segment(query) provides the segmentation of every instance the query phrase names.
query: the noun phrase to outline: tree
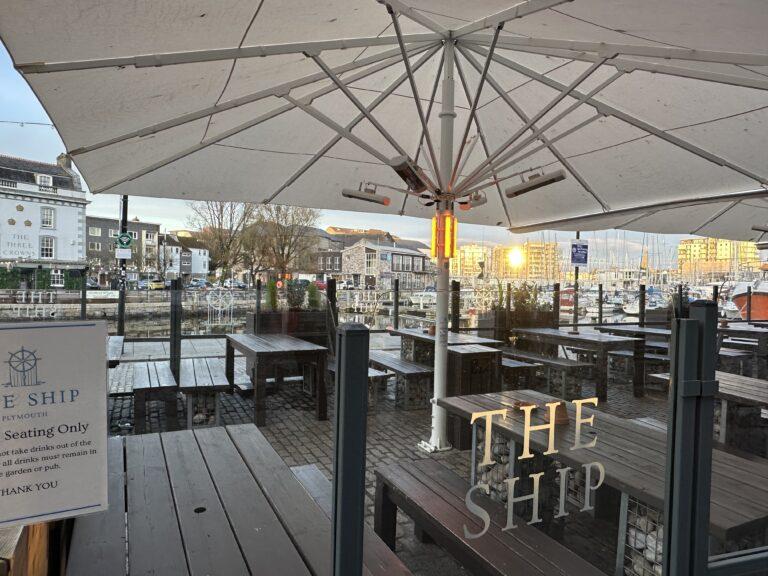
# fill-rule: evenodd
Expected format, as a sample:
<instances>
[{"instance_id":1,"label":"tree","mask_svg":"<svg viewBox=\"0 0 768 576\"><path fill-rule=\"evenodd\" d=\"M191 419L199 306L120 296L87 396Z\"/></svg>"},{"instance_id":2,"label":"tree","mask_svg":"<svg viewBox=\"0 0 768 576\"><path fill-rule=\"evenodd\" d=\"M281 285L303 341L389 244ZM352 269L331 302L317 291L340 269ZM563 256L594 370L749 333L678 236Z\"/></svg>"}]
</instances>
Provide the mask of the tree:
<instances>
[{"instance_id":1,"label":"tree","mask_svg":"<svg viewBox=\"0 0 768 576\"><path fill-rule=\"evenodd\" d=\"M242 258L242 244L244 237L243 233L254 220L257 214L257 205L252 203L220 201L210 200L189 202L192 213L189 219L190 226L197 229L199 240L207 246L212 269L222 269L222 275L227 276L232 268L239 264Z\"/></svg>"},{"instance_id":2,"label":"tree","mask_svg":"<svg viewBox=\"0 0 768 576\"><path fill-rule=\"evenodd\" d=\"M266 204L259 207L260 222L266 242L271 268L283 276L296 265L301 258L311 252L311 230L315 225L319 217L319 210L308 208Z\"/></svg>"},{"instance_id":3,"label":"tree","mask_svg":"<svg viewBox=\"0 0 768 576\"><path fill-rule=\"evenodd\" d=\"M242 250L241 265L249 272L249 281L253 282L256 274L270 269L271 265L271 252L268 245L269 241L268 236L265 232L267 228L259 215L254 222L244 230L241 245Z\"/></svg>"}]
</instances>

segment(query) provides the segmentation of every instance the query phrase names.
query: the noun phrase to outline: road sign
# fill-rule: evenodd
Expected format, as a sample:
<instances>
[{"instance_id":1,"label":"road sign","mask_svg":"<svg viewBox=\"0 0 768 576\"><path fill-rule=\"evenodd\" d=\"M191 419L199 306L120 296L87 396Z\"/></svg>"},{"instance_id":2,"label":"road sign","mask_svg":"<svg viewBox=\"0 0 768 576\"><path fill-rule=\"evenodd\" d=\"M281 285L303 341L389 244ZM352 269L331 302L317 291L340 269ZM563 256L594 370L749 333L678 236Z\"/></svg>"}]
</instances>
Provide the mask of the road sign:
<instances>
[{"instance_id":1,"label":"road sign","mask_svg":"<svg viewBox=\"0 0 768 576\"><path fill-rule=\"evenodd\" d=\"M132 258L132 250L129 248L120 247L116 247L115 251L115 255L116 259L120 259L129 260Z\"/></svg>"},{"instance_id":2,"label":"road sign","mask_svg":"<svg viewBox=\"0 0 768 576\"><path fill-rule=\"evenodd\" d=\"M579 239L571 240L571 264L576 267L588 265L588 244L586 240Z\"/></svg>"},{"instance_id":3,"label":"road sign","mask_svg":"<svg viewBox=\"0 0 768 576\"><path fill-rule=\"evenodd\" d=\"M131 246L133 238L128 232L121 232L117 237L117 246L121 248L128 248Z\"/></svg>"},{"instance_id":4,"label":"road sign","mask_svg":"<svg viewBox=\"0 0 768 576\"><path fill-rule=\"evenodd\" d=\"M283 282L280 280L279 279L276 283L276 287L279 289L281 289L283 286Z\"/></svg>"}]
</instances>

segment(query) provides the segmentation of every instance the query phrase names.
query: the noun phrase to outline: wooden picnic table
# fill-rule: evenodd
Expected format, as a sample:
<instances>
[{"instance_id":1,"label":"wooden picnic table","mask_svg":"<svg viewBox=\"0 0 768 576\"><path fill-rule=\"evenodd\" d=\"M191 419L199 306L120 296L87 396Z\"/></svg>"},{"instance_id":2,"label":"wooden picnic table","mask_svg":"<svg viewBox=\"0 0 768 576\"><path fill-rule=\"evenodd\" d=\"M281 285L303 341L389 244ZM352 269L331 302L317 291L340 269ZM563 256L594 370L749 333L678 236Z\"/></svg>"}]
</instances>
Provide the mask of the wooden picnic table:
<instances>
[{"instance_id":1,"label":"wooden picnic table","mask_svg":"<svg viewBox=\"0 0 768 576\"><path fill-rule=\"evenodd\" d=\"M629 495L655 509L663 511L665 494L666 433L627 419L621 418L584 406L583 417L595 416L593 427L582 426L582 442L588 442L597 435L596 447L571 450L575 440L575 407L570 403L566 403L570 419L567 425L558 426L555 435L555 447L558 453L551 456L563 464L576 469L589 462L600 462L605 467L605 484L621 492L621 514L626 513ZM720 539L728 540L764 529L768 524L768 459L749 460L717 449L713 451L712 477L711 527L713 534ZM516 400L540 405L560 399L535 391L523 390L458 397L442 398L437 403L451 413L469 420L473 413L506 407L510 409L506 421L495 415L493 422L493 431L516 443L523 442L524 418L522 411L512 408ZM548 431L530 432L531 449L540 454L548 449ZM545 424L544 411L536 410L532 419L534 425ZM618 541L623 553L625 534L620 534Z\"/></svg>"},{"instance_id":2,"label":"wooden picnic table","mask_svg":"<svg viewBox=\"0 0 768 576\"><path fill-rule=\"evenodd\" d=\"M721 400L721 418L718 439L721 443L725 443L727 438L727 423L728 403L753 405L762 408L768 408L768 382L764 380L721 371L717 371L715 377L719 384L715 396ZM670 377L669 373L653 374L650 377L668 386Z\"/></svg>"},{"instance_id":3,"label":"wooden picnic table","mask_svg":"<svg viewBox=\"0 0 768 576\"><path fill-rule=\"evenodd\" d=\"M254 423L258 426L266 424L266 381L271 372L283 365L290 363L295 363L303 366L305 377L311 379L315 397L315 407L317 420L327 420L326 364L328 351L325 347L284 334L232 334L226 336L226 357L225 370L227 380L231 386L235 386L234 373L235 350L255 359L251 380L254 406Z\"/></svg>"},{"instance_id":4,"label":"wooden picnic table","mask_svg":"<svg viewBox=\"0 0 768 576\"><path fill-rule=\"evenodd\" d=\"M516 328L511 331L520 337L540 343L561 346L570 346L594 351L596 355L595 366L595 383L596 395L601 402L608 401L608 352L615 350L631 350L633 354L633 392L635 397L644 397L645 349L645 339L612 335L588 330L581 330L576 332L555 328Z\"/></svg>"},{"instance_id":5,"label":"wooden picnic table","mask_svg":"<svg viewBox=\"0 0 768 576\"><path fill-rule=\"evenodd\" d=\"M404 359L430 365L434 363L434 352L437 336L428 334L425 330L404 328L390 330L390 335L399 335L401 339L401 355ZM496 347L503 343L500 341L464 333L457 333L448 331L447 342L449 347L473 345Z\"/></svg>"},{"instance_id":6,"label":"wooden picnic table","mask_svg":"<svg viewBox=\"0 0 768 576\"><path fill-rule=\"evenodd\" d=\"M637 325L605 325L601 326L595 326L594 329L598 331L621 336L644 338L655 337L662 339L667 340L671 337L671 330L664 328L645 327Z\"/></svg>"},{"instance_id":7,"label":"wooden picnic table","mask_svg":"<svg viewBox=\"0 0 768 576\"><path fill-rule=\"evenodd\" d=\"M757 377L763 379L768 379L768 328L753 325L746 323L732 323L725 326L718 326L718 341L720 344L725 337L753 339L757 341Z\"/></svg>"},{"instance_id":8,"label":"wooden picnic table","mask_svg":"<svg viewBox=\"0 0 768 576\"><path fill-rule=\"evenodd\" d=\"M183 431L110 438L108 446L109 470L109 507L107 511L78 518L74 523L67 570L68 576L161 574L165 576L279 574L314 576L331 576L331 521L255 426L248 424ZM406 568L369 529L364 536L364 575L409 575Z\"/></svg>"}]
</instances>

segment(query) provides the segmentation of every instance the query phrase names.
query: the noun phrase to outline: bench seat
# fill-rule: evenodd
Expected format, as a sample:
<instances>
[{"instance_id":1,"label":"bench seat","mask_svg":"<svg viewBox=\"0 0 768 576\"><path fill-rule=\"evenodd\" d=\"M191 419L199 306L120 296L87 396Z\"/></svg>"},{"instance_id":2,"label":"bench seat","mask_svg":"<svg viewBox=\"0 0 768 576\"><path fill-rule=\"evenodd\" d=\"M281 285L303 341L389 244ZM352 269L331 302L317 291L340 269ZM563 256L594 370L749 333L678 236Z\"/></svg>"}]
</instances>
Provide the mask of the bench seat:
<instances>
[{"instance_id":1,"label":"bench seat","mask_svg":"<svg viewBox=\"0 0 768 576\"><path fill-rule=\"evenodd\" d=\"M381 350L369 350L369 359L371 364L378 365L398 374L409 375L424 375L433 373L433 367L405 359L398 355L389 353Z\"/></svg>"},{"instance_id":2,"label":"bench seat","mask_svg":"<svg viewBox=\"0 0 768 576\"><path fill-rule=\"evenodd\" d=\"M644 359L648 362L669 362L669 357L665 354L660 354L652 352L645 352ZM615 350L608 353L610 357L611 356L626 358L631 359L635 356L632 350Z\"/></svg>"},{"instance_id":3,"label":"bench seat","mask_svg":"<svg viewBox=\"0 0 768 576\"><path fill-rule=\"evenodd\" d=\"M381 386L386 387L386 382L395 373L386 371L378 370L368 366L368 411L373 411L378 403L378 391ZM328 358L327 369L330 376L334 377L337 369L336 358Z\"/></svg>"},{"instance_id":4,"label":"bench seat","mask_svg":"<svg viewBox=\"0 0 768 576\"><path fill-rule=\"evenodd\" d=\"M398 508L414 520L418 533L422 533L448 552L472 574L544 576L600 576L602 572L542 532L529 525L521 518L516 522L517 527L507 531L501 530L506 524L506 507L477 492L473 496L473 500L489 513L491 521L488 531L480 538L467 540L464 536L464 525L473 533L479 532L482 527L477 517L468 511L465 500L469 484L435 460L425 459L418 461L377 468L375 472L377 480L374 523L376 532L394 551L395 546L396 518Z\"/></svg>"},{"instance_id":5,"label":"bench seat","mask_svg":"<svg viewBox=\"0 0 768 576\"><path fill-rule=\"evenodd\" d=\"M511 390L532 388L536 373L537 368L542 366L540 363L526 362L502 356L501 363L501 369L503 385L503 390Z\"/></svg>"},{"instance_id":6,"label":"bench seat","mask_svg":"<svg viewBox=\"0 0 768 576\"><path fill-rule=\"evenodd\" d=\"M559 357L551 357L533 352L520 350L515 348L502 348L503 355L509 358L559 369L560 370L572 370L582 368L588 368L593 365L588 362Z\"/></svg>"},{"instance_id":7,"label":"bench seat","mask_svg":"<svg viewBox=\"0 0 768 576\"><path fill-rule=\"evenodd\" d=\"M369 350L369 362L374 368L393 372L396 377L395 406L406 410L423 409L427 407L431 396L432 376L434 372L433 367L405 359L397 355L378 350Z\"/></svg>"},{"instance_id":8,"label":"bench seat","mask_svg":"<svg viewBox=\"0 0 768 576\"><path fill-rule=\"evenodd\" d=\"M108 368L114 368L119 364L124 348L124 336L109 336L107 342L107 346Z\"/></svg>"}]
</instances>

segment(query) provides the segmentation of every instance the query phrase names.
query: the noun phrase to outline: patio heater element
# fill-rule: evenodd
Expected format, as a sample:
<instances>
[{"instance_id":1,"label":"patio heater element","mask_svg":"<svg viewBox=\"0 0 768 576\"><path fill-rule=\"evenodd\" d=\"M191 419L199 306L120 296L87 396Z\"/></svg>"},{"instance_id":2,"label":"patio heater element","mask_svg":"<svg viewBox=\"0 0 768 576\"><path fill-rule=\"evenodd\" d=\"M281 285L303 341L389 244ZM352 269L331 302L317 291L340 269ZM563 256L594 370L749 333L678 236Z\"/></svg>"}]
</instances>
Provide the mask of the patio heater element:
<instances>
[{"instance_id":1,"label":"patio heater element","mask_svg":"<svg viewBox=\"0 0 768 576\"><path fill-rule=\"evenodd\" d=\"M386 206L390 204L391 200L389 197L381 194L376 194L376 188L367 187L358 190L350 189L342 189L342 196L349 198L353 198Z\"/></svg>"},{"instance_id":2,"label":"patio heater element","mask_svg":"<svg viewBox=\"0 0 768 576\"><path fill-rule=\"evenodd\" d=\"M552 172L540 174L534 174L530 176L528 180L506 189L505 194L510 199L514 198L526 193L545 186L561 181L565 179L565 173L562 168Z\"/></svg>"},{"instance_id":3,"label":"patio heater element","mask_svg":"<svg viewBox=\"0 0 768 576\"><path fill-rule=\"evenodd\" d=\"M431 257L436 258L440 255L445 258L449 259L454 257L456 248L458 227L457 220L452 211L448 210L447 211L439 212L432 218Z\"/></svg>"},{"instance_id":4,"label":"patio heater element","mask_svg":"<svg viewBox=\"0 0 768 576\"><path fill-rule=\"evenodd\" d=\"M481 206L487 203L487 199L486 195L478 191L469 196L467 200L463 201L458 201L459 207L462 211L467 211L473 208Z\"/></svg>"},{"instance_id":5,"label":"patio heater element","mask_svg":"<svg viewBox=\"0 0 768 576\"><path fill-rule=\"evenodd\" d=\"M416 193L421 193L432 187L428 178L421 168L412 160L407 156L398 156L390 159L390 165L403 180L407 185L408 189Z\"/></svg>"}]
</instances>

